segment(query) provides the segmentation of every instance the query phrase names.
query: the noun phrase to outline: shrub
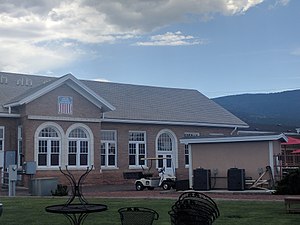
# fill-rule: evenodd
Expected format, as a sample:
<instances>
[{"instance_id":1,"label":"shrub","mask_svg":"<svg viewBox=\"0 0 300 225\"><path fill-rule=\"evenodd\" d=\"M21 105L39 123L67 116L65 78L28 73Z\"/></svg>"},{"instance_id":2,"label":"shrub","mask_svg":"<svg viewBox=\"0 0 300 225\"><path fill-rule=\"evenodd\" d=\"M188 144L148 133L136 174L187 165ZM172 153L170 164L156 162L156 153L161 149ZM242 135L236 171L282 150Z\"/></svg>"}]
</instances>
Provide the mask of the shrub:
<instances>
[{"instance_id":1,"label":"shrub","mask_svg":"<svg viewBox=\"0 0 300 225\"><path fill-rule=\"evenodd\" d=\"M283 179L278 182L277 183L276 190L276 194L286 194L295 195L300 194L300 169L298 169L286 175Z\"/></svg>"},{"instance_id":2,"label":"shrub","mask_svg":"<svg viewBox=\"0 0 300 225\"><path fill-rule=\"evenodd\" d=\"M57 190L56 188L55 192L51 191L52 195L55 196L64 196L68 195L68 187L66 185L58 184L57 186Z\"/></svg>"}]
</instances>

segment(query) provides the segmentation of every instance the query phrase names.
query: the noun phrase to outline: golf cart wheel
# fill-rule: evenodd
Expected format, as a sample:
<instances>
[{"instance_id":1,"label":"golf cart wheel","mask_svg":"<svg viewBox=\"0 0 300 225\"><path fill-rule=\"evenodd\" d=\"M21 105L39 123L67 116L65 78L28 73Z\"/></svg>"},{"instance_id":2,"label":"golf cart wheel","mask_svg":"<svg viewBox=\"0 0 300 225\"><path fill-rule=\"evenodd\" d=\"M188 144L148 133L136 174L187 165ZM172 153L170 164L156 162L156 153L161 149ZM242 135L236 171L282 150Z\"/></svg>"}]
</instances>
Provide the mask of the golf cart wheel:
<instances>
[{"instance_id":1,"label":"golf cart wheel","mask_svg":"<svg viewBox=\"0 0 300 225\"><path fill-rule=\"evenodd\" d=\"M162 185L163 190L170 190L171 188L171 184L168 182L163 182Z\"/></svg>"},{"instance_id":2,"label":"golf cart wheel","mask_svg":"<svg viewBox=\"0 0 300 225\"><path fill-rule=\"evenodd\" d=\"M143 184L141 182L137 182L135 185L137 191L141 191L145 188Z\"/></svg>"}]
</instances>

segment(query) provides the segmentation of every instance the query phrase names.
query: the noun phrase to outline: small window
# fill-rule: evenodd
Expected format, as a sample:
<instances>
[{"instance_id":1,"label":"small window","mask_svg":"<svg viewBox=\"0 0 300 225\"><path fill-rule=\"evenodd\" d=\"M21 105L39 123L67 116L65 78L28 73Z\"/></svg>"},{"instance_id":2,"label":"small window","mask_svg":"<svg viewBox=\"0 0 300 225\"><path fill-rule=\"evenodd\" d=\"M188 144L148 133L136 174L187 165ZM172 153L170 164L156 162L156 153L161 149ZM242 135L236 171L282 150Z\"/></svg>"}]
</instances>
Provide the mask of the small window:
<instances>
[{"instance_id":1,"label":"small window","mask_svg":"<svg viewBox=\"0 0 300 225\"><path fill-rule=\"evenodd\" d=\"M184 154L185 162L185 166L189 166L189 149L188 145L185 145L184 148ZM185 132L184 135L184 137L196 137L200 136L200 133L196 132Z\"/></svg>"},{"instance_id":2,"label":"small window","mask_svg":"<svg viewBox=\"0 0 300 225\"><path fill-rule=\"evenodd\" d=\"M116 131L112 130L102 130L101 133L101 150L100 148L101 154L101 166L104 167L116 167L117 165L117 149L116 144L117 146L116 139Z\"/></svg>"},{"instance_id":3,"label":"small window","mask_svg":"<svg viewBox=\"0 0 300 225\"><path fill-rule=\"evenodd\" d=\"M130 131L132 132L129 132L129 142L128 146L129 160L129 166L133 167L135 166L139 167L143 165L145 165L145 160L142 159L146 157L146 143L145 132L134 131Z\"/></svg>"}]
</instances>

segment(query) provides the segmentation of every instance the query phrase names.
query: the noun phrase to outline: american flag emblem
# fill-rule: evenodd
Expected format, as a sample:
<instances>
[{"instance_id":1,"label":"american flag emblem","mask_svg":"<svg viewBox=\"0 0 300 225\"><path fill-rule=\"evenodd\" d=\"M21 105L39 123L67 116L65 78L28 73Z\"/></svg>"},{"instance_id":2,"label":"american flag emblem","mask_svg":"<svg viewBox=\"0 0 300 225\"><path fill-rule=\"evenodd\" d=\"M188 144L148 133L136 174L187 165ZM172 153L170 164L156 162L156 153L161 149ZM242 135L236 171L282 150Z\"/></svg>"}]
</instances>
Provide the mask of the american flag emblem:
<instances>
[{"instance_id":1,"label":"american flag emblem","mask_svg":"<svg viewBox=\"0 0 300 225\"><path fill-rule=\"evenodd\" d=\"M68 96L58 96L58 113L61 114L72 114L73 108L73 98Z\"/></svg>"}]
</instances>

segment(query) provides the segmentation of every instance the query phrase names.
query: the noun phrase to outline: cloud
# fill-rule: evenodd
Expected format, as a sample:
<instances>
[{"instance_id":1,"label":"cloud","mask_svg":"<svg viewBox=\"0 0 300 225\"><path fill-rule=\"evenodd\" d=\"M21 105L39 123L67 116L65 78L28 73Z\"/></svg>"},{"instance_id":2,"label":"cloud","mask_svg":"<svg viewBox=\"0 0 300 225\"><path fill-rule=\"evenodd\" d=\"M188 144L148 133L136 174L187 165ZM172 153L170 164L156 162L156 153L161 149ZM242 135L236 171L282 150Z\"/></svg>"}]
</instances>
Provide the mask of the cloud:
<instances>
[{"instance_id":1,"label":"cloud","mask_svg":"<svg viewBox=\"0 0 300 225\"><path fill-rule=\"evenodd\" d=\"M0 55L1 59L0 70L9 70L13 72L39 72L57 68L80 59L84 55L79 47L83 45L106 44L112 44L125 39L133 39L178 22L188 22L189 15L193 15L201 19L212 18L216 14L228 16L243 13L264 1L262 0L146 0L133 0L129 1L119 0L18 0L12 1L0 0ZM201 40L191 36L187 36L180 33L167 33L162 35L153 36L149 42L140 42L139 45L174 45L201 44ZM281 0L282 4L289 1Z\"/></svg>"},{"instance_id":2,"label":"cloud","mask_svg":"<svg viewBox=\"0 0 300 225\"><path fill-rule=\"evenodd\" d=\"M0 54L1 56L0 67L2 71L17 72L22 72L35 73L38 71L43 71L47 68L52 69L58 68L66 65L76 60L83 53L81 52L75 51L72 49L65 48L58 45L55 46L55 51L53 50L54 46L53 44L50 46L40 46L29 44L25 42L21 42L17 43L13 41L11 42L6 41L5 43L0 42Z\"/></svg>"},{"instance_id":3,"label":"cloud","mask_svg":"<svg viewBox=\"0 0 300 225\"><path fill-rule=\"evenodd\" d=\"M300 56L300 48L298 48L294 50L290 53L293 55Z\"/></svg>"},{"instance_id":4,"label":"cloud","mask_svg":"<svg viewBox=\"0 0 300 225\"><path fill-rule=\"evenodd\" d=\"M290 0L276 0L275 3L269 6L269 9L275 9L277 7L283 6L287 6L290 2Z\"/></svg>"},{"instance_id":5,"label":"cloud","mask_svg":"<svg viewBox=\"0 0 300 225\"><path fill-rule=\"evenodd\" d=\"M285 6L289 4L290 0L277 0L277 4L279 4Z\"/></svg>"},{"instance_id":6,"label":"cloud","mask_svg":"<svg viewBox=\"0 0 300 225\"><path fill-rule=\"evenodd\" d=\"M203 44L206 42L203 40L201 40L189 35L187 36L183 35L179 30L178 32L172 33L173 32L168 32L162 35L158 35L152 36L150 41L146 42L137 42L136 45L141 46L173 46L192 45L196 45Z\"/></svg>"}]
</instances>

